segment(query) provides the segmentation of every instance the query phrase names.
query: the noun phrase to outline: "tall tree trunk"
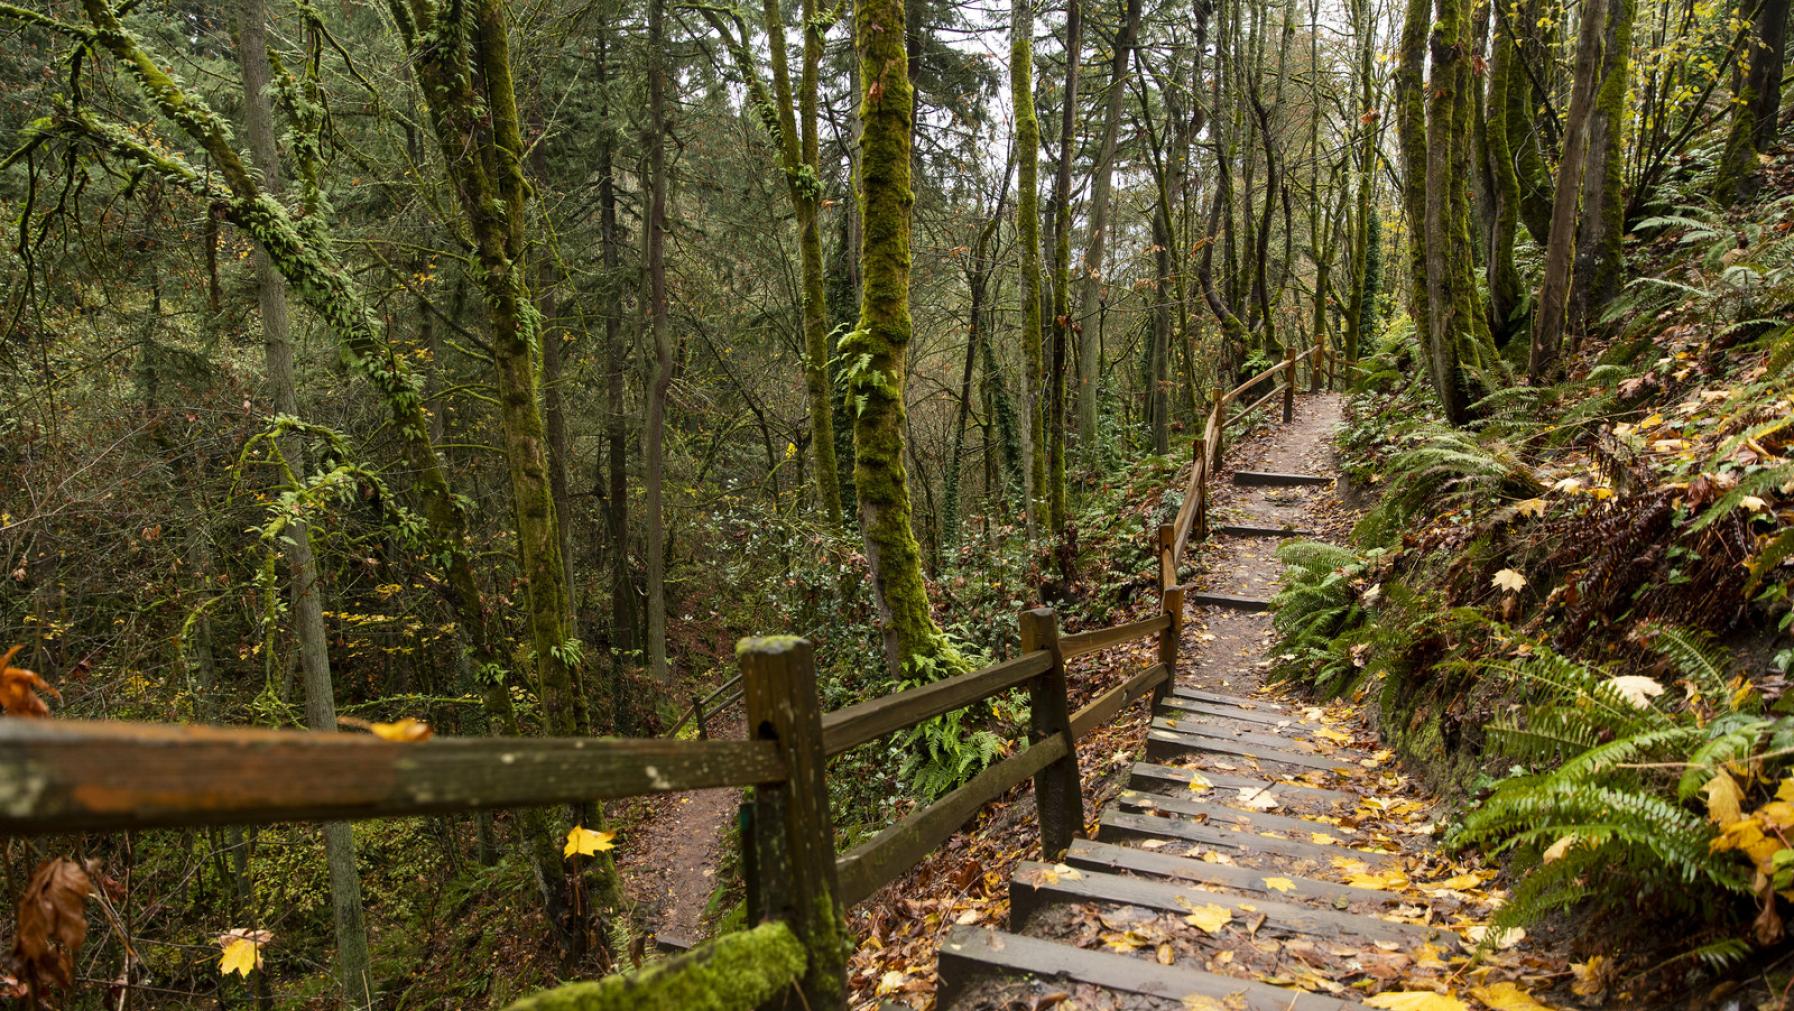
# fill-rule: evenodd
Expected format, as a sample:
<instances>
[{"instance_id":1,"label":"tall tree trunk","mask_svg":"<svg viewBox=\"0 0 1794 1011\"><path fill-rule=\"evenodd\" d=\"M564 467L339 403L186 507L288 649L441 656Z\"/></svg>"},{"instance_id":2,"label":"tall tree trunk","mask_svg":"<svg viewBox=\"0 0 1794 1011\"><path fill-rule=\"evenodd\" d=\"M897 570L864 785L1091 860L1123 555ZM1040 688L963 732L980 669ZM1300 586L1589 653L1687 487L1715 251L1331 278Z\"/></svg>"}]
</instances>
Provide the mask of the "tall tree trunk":
<instances>
[{"instance_id":1,"label":"tall tree trunk","mask_svg":"<svg viewBox=\"0 0 1794 1011\"><path fill-rule=\"evenodd\" d=\"M1757 154L1774 143L1776 137L1789 15L1789 0L1759 0L1746 41L1748 65L1741 59L1742 72L1736 77L1730 129L1717 180L1716 196L1725 206L1754 195L1762 183Z\"/></svg>"},{"instance_id":2,"label":"tall tree trunk","mask_svg":"<svg viewBox=\"0 0 1794 1011\"><path fill-rule=\"evenodd\" d=\"M861 530L869 563L887 663L893 675L939 677L961 665L932 617L914 531L905 453L906 406L904 396L907 353L912 330L909 300L911 257L911 123L913 105L904 40L904 12L902 0L861 0L855 12L855 37L863 86L859 112L862 126L861 215L863 232L860 251L862 296L858 326L841 342L844 358L853 363L846 374L847 395L854 408L855 484Z\"/></svg>"},{"instance_id":3,"label":"tall tree trunk","mask_svg":"<svg viewBox=\"0 0 1794 1011\"><path fill-rule=\"evenodd\" d=\"M615 131L609 121L611 111L607 98L602 100L596 167L599 178L600 232L604 315L606 394L606 514L612 603L613 685L621 686L624 654L640 646L636 591L631 574L629 538L628 433L626 349L623 331L622 280L620 273L620 238L614 168ZM608 24L600 28L596 42L596 84L601 95L608 95L611 72L608 57ZM615 693L620 687L613 690L613 732L628 734L632 728L625 723L626 706Z\"/></svg>"},{"instance_id":4,"label":"tall tree trunk","mask_svg":"<svg viewBox=\"0 0 1794 1011\"><path fill-rule=\"evenodd\" d=\"M1347 362L1356 363L1366 334L1370 298L1374 297L1369 268L1369 248L1377 155L1376 150L1381 118L1375 103L1373 55L1375 39L1375 10L1370 0L1353 0L1352 21L1358 44L1356 75L1361 112L1358 126L1357 181L1351 240L1351 289L1346 310L1343 354ZM1325 303L1324 285L1317 284L1316 300Z\"/></svg>"},{"instance_id":5,"label":"tall tree trunk","mask_svg":"<svg viewBox=\"0 0 1794 1011\"><path fill-rule=\"evenodd\" d=\"M1092 169L1088 224L1080 272L1080 295L1077 312L1086 323L1096 318L1104 298L1102 274L1109 221L1113 173L1129 67L1141 16L1142 0L1126 0L1123 18L1113 49L1097 157ZM1078 410L1078 429L1082 451L1089 454L1095 447L1101 377L1099 330L1086 325L1080 335Z\"/></svg>"},{"instance_id":6,"label":"tall tree trunk","mask_svg":"<svg viewBox=\"0 0 1794 1011\"><path fill-rule=\"evenodd\" d=\"M322 610L320 578L306 519L296 516L286 529L281 548L288 565L293 628L299 651L307 726L318 730L335 731L334 689L328 649L328 633ZM369 1009L374 1005L367 931L351 826L346 822L328 822L323 829L336 947L336 978L347 1008ZM268 92L272 80L265 34L266 14L264 0L242 0L237 48L245 90L244 117L252 159L262 176L264 191L277 198L281 190L281 175ZM299 417L285 283L265 249L258 247L254 255L258 301L263 327L263 348L270 396L277 414ZM292 476L308 474L302 441L295 435L281 439L279 449Z\"/></svg>"},{"instance_id":7,"label":"tall tree trunk","mask_svg":"<svg viewBox=\"0 0 1794 1011\"><path fill-rule=\"evenodd\" d=\"M1509 15L1496 11L1492 55L1488 76L1485 129L1492 204L1492 212L1486 263L1486 282L1490 295L1490 323L1497 346L1505 346L1520 324L1521 283L1513 257L1519 221L1520 189L1513 143L1517 122L1524 126L1525 90L1529 87L1518 65L1520 55Z\"/></svg>"},{"instance_id":8,"label":"tall tree trunk","mask_svg":"<svg viewBox=\"0 0 1794 1011\"><path fill-rule=\"evenodd\" d=\"M1070 343L1077 328L1072 318L1069 299L1070 275L1071 179L1075 150L1082 26L1081 0L1067 0L1065 85L1061 96L1062 106L1059 159L1054 185L1053 338L1049 401L1047 527L1053 537L1061 536L1067 521L1066 432L1065 376Z\"/></svg>"},{"instance_id":9,"label":"tall tree trunk","mask_svg":"<svg viewBox=\"0 0 1794 1011\"><path fill-rule=\"evenodd\" d=\"M1571 102L1566 116L1564 145L1558 171L1550 232L1530 348L1529 373L1534 382L1543 382L1555 374L1567 318L1568 296L1573 282L1576 230L1587 160L1589 132L1599 80L1605 22L1606 0L1586 0L1582 13Z\"/></svg>"},{"instance_id":10,"label":"tall tree trunk","mask_svg":"<svg viewBox=\"0 0 1794 1011\"><path fill-rule=\"evenodd\" d=\"M1466 348L1473 344L1479 316L1474 283L1467 283L1473 267L1468 176L1469 135L1472 130L1471 14L1467 0L1439 0L1429 42L1433 62L1427 90L1425 205L1427 301L1429 314L1428 361L1435 391L1447 420L1461 425L1469 416L1469 395L1461 363Z\"/></svg>"},{"instance_id":11,"label":"tall tree trunk","mask_svg":"<svg viewBox=\"0 0 1794 1011\"><path fill-rule=\"evenodd\" d=\"M1015 123L1016 157L1018 161L1016 223L1020 260L1021 340L1024 366L1022 406L1027 418L1025 449L1029 463L1026 475L1027 520L1030 533L1047 520L1043 508L1047 482L1047 447L1042 399L1045 382L1042 348L1042 306L1040 212L1038 204L1040 129L1033 96L1033 69L1032 46L1034 21L1031 0L1011 0L1011 100Z\"/></svg>"},{"instance_id":12,"label":"tall tree trunk","mask_svg":"<svg viewBox=\"0 0 1794 1011\"><path fill-rule=\"evenodd\" d=\"M1578 334L1584 332L1602 305L1618 294L1625 267L1622 245L1625 213L1623 149L1627 94L1630 82L1629 62L1636 0L1609 0L1611 5L1607 22L1602 78L1590 122L1582 210L1576 247L1576 265L1568 318Z\"/></svg>"},{"instance_id":13,"label":"tall tree trunk","mask_svg":"<svg viewBox=\"0 0 1794 1011\"><path fill-rule=\"evenodd\" d=\"M1431 18L1430 0L1407 0L1398 43L1397 62L1393 76L1399 145L1402 159L1401 195L1407 228L1410 315L1421 346L1426 347L1432 329L1427 282L1428 245L1431 239L1427 222L1428 192L1427 166L1428 162L1427 109L1423 82L1428 28Z\"/></svg>"},{"instance_id":14,"label":"tall tree trunk","mask_svg":"<svg viewBox=\"0 0 1794 1011\"><path fill-rule=\"evenodd\" d=\"M644 438L645 476L647 618L646 643L650 674L656 682L664 684L670 680L666 650L665 527L663 510L664 436L667 397L672 378L673 361L665 287L664 232L666 196L665 140L666 136L664 25L664 0L649 0L647 50L649 61L649 113L644 142L647 148L647 211L643 221L649 332L654 361L648 389Z\"/></svg>"}]
</instances>

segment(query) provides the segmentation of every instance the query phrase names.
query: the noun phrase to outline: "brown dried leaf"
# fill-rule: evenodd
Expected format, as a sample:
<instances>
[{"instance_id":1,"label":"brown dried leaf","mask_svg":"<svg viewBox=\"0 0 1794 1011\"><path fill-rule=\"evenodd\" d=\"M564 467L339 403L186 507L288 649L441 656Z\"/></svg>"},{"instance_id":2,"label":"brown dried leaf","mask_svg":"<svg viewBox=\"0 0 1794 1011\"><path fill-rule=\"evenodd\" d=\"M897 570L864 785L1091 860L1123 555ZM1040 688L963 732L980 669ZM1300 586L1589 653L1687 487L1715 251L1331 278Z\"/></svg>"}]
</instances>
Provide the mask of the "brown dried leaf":
<instances>
[{"instance_id":1,"label":"brown dried leaf","mask_svg":"<svg viewBox=\"0 0 1794 1011\"><path fill-rule=\"evenodd\" d=\"M11 662L23 647L15 645L0 658L0 710L11 716L35 718L47 718L50 713L48 706L36 693L43 692L61 701L60 693L33 671L13 666Z\"/></svg>"},{"instance_id":2,"label":"brown dried leaf","mask_svg":"<svg viewBox=\"0 0 1794 1011\"><path fill-rule=\"evenodd\" d=\"M54 988L67 989L72 985L74 960L88 932L84 901L94 891L91 879L81 865L67 858L55 858L40 865L32 875L21 896L17 911L17 930L13 950L21 981L35 994L43 994Z\"/></svg>"}]
</instances>

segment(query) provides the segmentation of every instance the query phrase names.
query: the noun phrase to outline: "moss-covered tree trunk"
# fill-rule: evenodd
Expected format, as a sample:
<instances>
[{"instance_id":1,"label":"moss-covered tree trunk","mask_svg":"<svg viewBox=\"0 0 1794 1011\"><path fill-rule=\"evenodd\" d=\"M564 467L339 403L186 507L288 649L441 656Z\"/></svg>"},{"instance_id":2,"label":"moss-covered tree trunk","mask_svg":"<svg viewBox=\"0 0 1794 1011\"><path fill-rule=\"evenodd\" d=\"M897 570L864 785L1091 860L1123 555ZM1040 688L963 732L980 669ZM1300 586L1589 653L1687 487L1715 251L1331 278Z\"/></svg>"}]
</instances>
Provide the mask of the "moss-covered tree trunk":
<instances>
[{"instance_id":1,"label":"moss-covered tree trunk","mask_svg":"<svg viewBox=\"0 0 1794 1011\"><path fill-rule=\"evenodd\" d=\"M1583 333L1605 303L1619 293L1625 266L1622 244L1626 206L1623 156L1627 98L1630 82L1630 53L1636 0L1610 0L1601 82L1589 126L1588 163L1583 182L1583 203L1576 246L1576 264L1569 317L1576 333Z\"/></svg>"},{"instance_id":2,"label":"moss-covered tree trunk","mask_svg":"<svg viewBox=\"0 0 1794 1011\"><path fill-rule=\"evenodd\" d=\"M1524 96L1527 85L1518 66L1519 48L1513 34L1512 20L1506 12L1497 11L1487 87L1485 133L1491 185L1492 215L1487 254L1486 279L1490 297L1490 323L1496 344L1504 346L1518 327L1522 292L1514 257L1519 218L1520 186L1515 164L1512 138L1517 128L1530 129L1524 122Z\"/></svg>"},{"instance_id":3,"label":"moss-covered tree trunk","mask_svg":"<svg viewBox=\"0 0 1794 1011\"><path fill-rule=\"evenodd\" d=\"M1059 157L1054 183L1053 337L1047 426L1049 430L1047 512L1049 532L1056 537L1062 534L1068 518L1066 458L1066 374L1070 346L1077 329L1072 317L1069 298L1072 161L1075 155L1082 30L1082 0L1067 0L1065 81L1061 96L1062 110Z\"/></svg>"},{"instance_id":4,"label":"moss-covered tree trunk","mask_svg":"<svg viewBox=\"0 0 1794 1011\"><path fill-rule=\"evenodd\" d=\"M1040 129L1033 96L1032 42L1034 21L1031 0L1011 0L1011 100L1015 123L1017 175L1016 228L1020 259L1021 339L1024 367L1022 406L1027 418L1025 451L1028 457L1026 493L1028 525L1031 531L1046 521L1043 506L1047 481L1046 442L1042 396L1045 385L1042 345L1040 212L1038 204Z\"/></svg>"},{"instance_id":5,"label":"moss-covered tree trunk","mask_svg":"<svg viewBox=\"0 0 1794 1011\"><path fill-rule=\"evenodd\" d=\"M654 356L648 384L644 434L644 511L646 515L646 649L651 677L660 684L670 681L666 644L667 622L664 495L666 409L674 369L666 299L665 244L666 171L665 160L666 120L664 30L664 0L649 0L647 49L649 109L645 127L647 207L643 216L644 284L650 347Z\"/></svg>"},{"instance_id":6,"label":"moss-covered tree trunk","mask_svg":"<svg viewBox=\"0 0 1794 1011\"><path fill-rule=\"evenodd\" d=\"M1472 30L1470 4L1465 0L1439 0L1430 35L1431 70L1426 97L1426 157L1424 219L1426 235L1425 271L1428 313L1427 358L1434 390L1444 414L1454 424L1462 424L1469 417L1469 393L1463 370L1464 352L1474 344L1481 313L1473 276L1475 258L1471 241L1471 208L1468 182L1474 109L1471 93Z\"/></svg>"},{"instance_id":7,"label":"moss-covered tree trunk","mask_svg":"<svg viewBox=\"0 0 1794 1011\"><path fill-rule=\"evenodd\" d=\"M1402 161L1401 194L1406 224L1410 315L1423 348L1428 343L1431 330L1427 265L1429 238L1427 214L1429 192L1427 170L1428 157L1427 112L1423 76L1427 56L1426 43L1431 14L1430 0L1406 0L1393 79L1398 138Z\"/></svg>"},{"instance_id":8,"label":"moss-covered tree trunk","mask_svg":"<svg viewBox=\"0 0 1794 1011\"><path fill-rule=\"evenodd\" d=\"M861 309L856 329L842 340L847 394L854 415L855 485L861 531L869 563L887 663L894 675L942 674L959 663L931 615L918 544L914 535L905 452L905 374L912 324L909 302L911 259L911 133L913 105L905 44L905 12L902 0L861 0L855 11L855 35L862 85L859 113L862 130L861 193Z\"/></svg>"},{"instance_id":9,"label":"moss-covered tree trunk","mask_svg":"<svg viewBox=\"0 0 1794 1011\"><path fill-rule=\"evenodd\" d=\"M1368 256L1377 156L1376 152L1381 116L1376 108L1374 67L1375 13L1371 0L1355 0L1352 4L1352 22L1358 48L1355 74L1360 110L1358 143L1355 156L1357 176L1351 240L1351 289L1346 310L1343 354L1348 364L1357 362L1364 338L1370 298L1374 297ZM1317 277L1317 303L1325 304L1325 278ZM1316 309L1316 340L1321 336L1321 310Z\"/></svg>"},{"instance_id":10,"label":"moss-covered tree trunk","mask_svg":"<svg viewBox=\"0 0 1794 1011\"><path fill-rule=\"evenodd\" d=\"M1725 206L1754 194L1762 182L1757 154L1772 144L1776 137L1789 15L1789 0L1759 0L1750 30L1745 38L1747 64L1737 78L1728 137L1716 182L1716 198Z\"/></svg>"},{"instance_id":11,"label":"moss-covered tree trunk","mask_svg":"<svg viewBox=\"0 0 1794 1011\"><path fill-rule=\"evenodd\" d=\"M1573 280L1578 213L1581 201L1591 120L1598 87L1607 0L1587 0L1583 9L1576 55L1574 85L1565 123L1565 140L1557 176L1551 224L1530 347L1529 372L1535 383L1554 376L1567 321L1568 298Z\"/></svg>"}]
</instances>

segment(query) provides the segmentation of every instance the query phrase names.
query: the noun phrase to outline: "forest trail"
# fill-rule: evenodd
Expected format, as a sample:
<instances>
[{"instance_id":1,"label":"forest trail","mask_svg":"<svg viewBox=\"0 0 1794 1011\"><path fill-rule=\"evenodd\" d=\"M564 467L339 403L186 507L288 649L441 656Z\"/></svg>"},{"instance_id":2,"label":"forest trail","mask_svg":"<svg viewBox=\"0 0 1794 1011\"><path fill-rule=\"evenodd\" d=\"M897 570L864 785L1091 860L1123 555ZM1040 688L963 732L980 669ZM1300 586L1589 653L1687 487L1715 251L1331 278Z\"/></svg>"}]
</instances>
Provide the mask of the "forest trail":
<instances>
[{"instance_id":1,"label":"forest trail","mask_svg":"<svg viewBox=\"0 0 1794 1011\"><path fill-rule=\"evenodd\" d=\"M1331 438L1342 417L1340 397L1300 397L1296 422L1244 443L1211 518L1215 540L1203 554L1191 594L1238 598L1226 606L1192 604L1177 684L1155 712L1143 760L1133 765L1126 789L1102 811L1095 837L1076 841L1060 864L1021 861L1010 880L1009 930L955 926L940 943L938 1001L941 1008L1041 1008L1072 1000L1080 1009L1158 1008L1308 1011L1358 1006L1356 988L1422 992L1452 1003L1387 1003L1389 992L1371 1000L1372 1006L1467 1008L1447 995L1470 963L1463 945L1499 901L1480 889L1493 872L1459 867L1438 853L1429 803L1397 768L1353 705L1318 706L1279 697L1262 684L1272 637L1271 616L1261 607L1277 589L1276 529L1321 534L1339 525ZM1495 974L1521 954L1518 949L1484 961L1472 994L1507 994Z\"/></svg>"},{"instance_id":2,"label":"forest trail","mask_svg":"<svg viewBox=\"0 0 1794 1011\"><path fill-rule=\"evenodd\" d=\"M652 812L638 824L628 858L620 861L630 900L662 948L684 950L693 947L709 936L704 916L717 885L717 876L724 851L725 832L733 826L743 792L737 787L680 792L654 799ZM711 731L736 740L746 735L738 712L717 719Z\"/></svg>"}]
</instances>

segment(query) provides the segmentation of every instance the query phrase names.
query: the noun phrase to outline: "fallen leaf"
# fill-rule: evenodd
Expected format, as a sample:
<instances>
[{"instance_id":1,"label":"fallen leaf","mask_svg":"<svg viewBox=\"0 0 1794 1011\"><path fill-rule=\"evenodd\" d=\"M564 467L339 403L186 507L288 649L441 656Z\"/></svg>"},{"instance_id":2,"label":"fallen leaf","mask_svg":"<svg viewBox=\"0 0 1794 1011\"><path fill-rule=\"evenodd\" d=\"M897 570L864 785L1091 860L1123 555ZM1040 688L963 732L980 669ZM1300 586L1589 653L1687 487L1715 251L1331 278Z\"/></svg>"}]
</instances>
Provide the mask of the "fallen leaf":
<instances>
[{"instance_id":1,"label":"fallen leaf","mask_svg":"<svg viewBox=\"0 0 1794 1011\"><path fill-rule=\"evenodd\" d=\"M1430 991L1387 991L1368 998L1364 1003L1368 1007L1388 1009L1392 1011L1470 1011L1469 1005L1448 994L1442 994Z\"/></svg>"},{"instance_id":2,"label":"fallen leaf","mask_svg":"<svg viewBox=\"0 0 1794 1011\"><path fill-rule=\"evenodd\" d=\"M1530 515L1537 517L1542 517L1546 511L1547 505L1544 499L1535 497L1521 501L1515 505L1516 513L1521 516Z\"/></svg>"},{"instance_id":3,"label":"fallen leaf","mask_svg":"<svg viewBox=\"0 0 1794 1011\"><path fill-rule=\"evenodd\" d=\"M1715 824L1723 828L1742 819L1743 792L1734 779L1722 769L1701 790L1706 795L1708 817Z\"/></svg>"},{"instance_id":4,"label":"fallen leaf","mask_svg":"<svg viewBox=\"0 0 1794 1011\"><path fill-rule=\"evenodd\" d=\"M1575 995L1582 997L1595 997L1606 990L1614 972L1614 965L1604 956L1596 955L1582 963L1570 963L1573 978L1572 991Z\"/></svg>"},{"instance_id":5,"label":"fallen leaf","mask_svg":"<svg viewBox=\"0 0 1794 1011\"><path fill-rule=\"evenodd\" d=\"M1185 922L1200 929L1209 934L1216 934L1232 920L1232 912L1226 907L1212 903L1192 907L1191 912L1183 918Z\"/></svg>"},{"instance_id":6,"label":"fallen leaf","mask_svg":"<svg viewBox=\"0 0 1794 1011\"><path fill-rule=\"evenodd\" d=\"M1651 700L1665 691L1664 685L1649 677L1640 675L1625 675L1607 678L1603 683L1637 708L1645 709L1651 707Z\"/></svg>"},{"instance_id":7,"label":"fallen leaf","mask_svg":"<svg viewBox=\"0 0 1794 1011\"><path fill-rule=\"evenodd\" d=\"M1505 568L1495 574L1491 582L1494 587L1511 592L1517 592L1528 584L1525 577L1515 569Z\"/></svg>"},{"instance_id":8,"label":"fallen leaf","mask_svg":"<svg viewBox=\"0 0 1794 1011\"><path fill-rule=\"evenodd\" d=\"M1470 992L1475 997L1493 1011L1553 1011L1550 1007L1539 1002L1528 992L1513 982L1505 981L1483 986L1473 987Z\"/></svg>"},{"instance_id":9,"label":"fallen leaf","mask_svg":"<svg viewBox=\"0 0 1794 1011\"><path fill-rule=\"evenodd\" d=\"M1295 887L1294 882L1286 877L1268 877L1263 879L1263 883L1267 889L1285 893L1293 891Z\"/></svg>"},{"instance_id":10,"label":"fallen leaf","mask_svg":"<svg viewBox=\"0 0 1794 1011\"><path fill-rule=\"evenodd\" d=\"M396 722L388 723L375 722L370 724L370 731L384 740L405 743L417 742L429 739L433 732L428 724L411 717L405 717Z\"/></svg>"},{"instance_id":11,"label":"fallen leaf","mask_svg":"<svg viewBox=\"0 0 1794 1011\"><path fill-rule=\"evenodd\" d=\"M594 831L577 824L568 833L564 853L564 858L570 858L576 855L589 856L614 849L615 833L607 831Z\"/></svg>"}]
</instances>

